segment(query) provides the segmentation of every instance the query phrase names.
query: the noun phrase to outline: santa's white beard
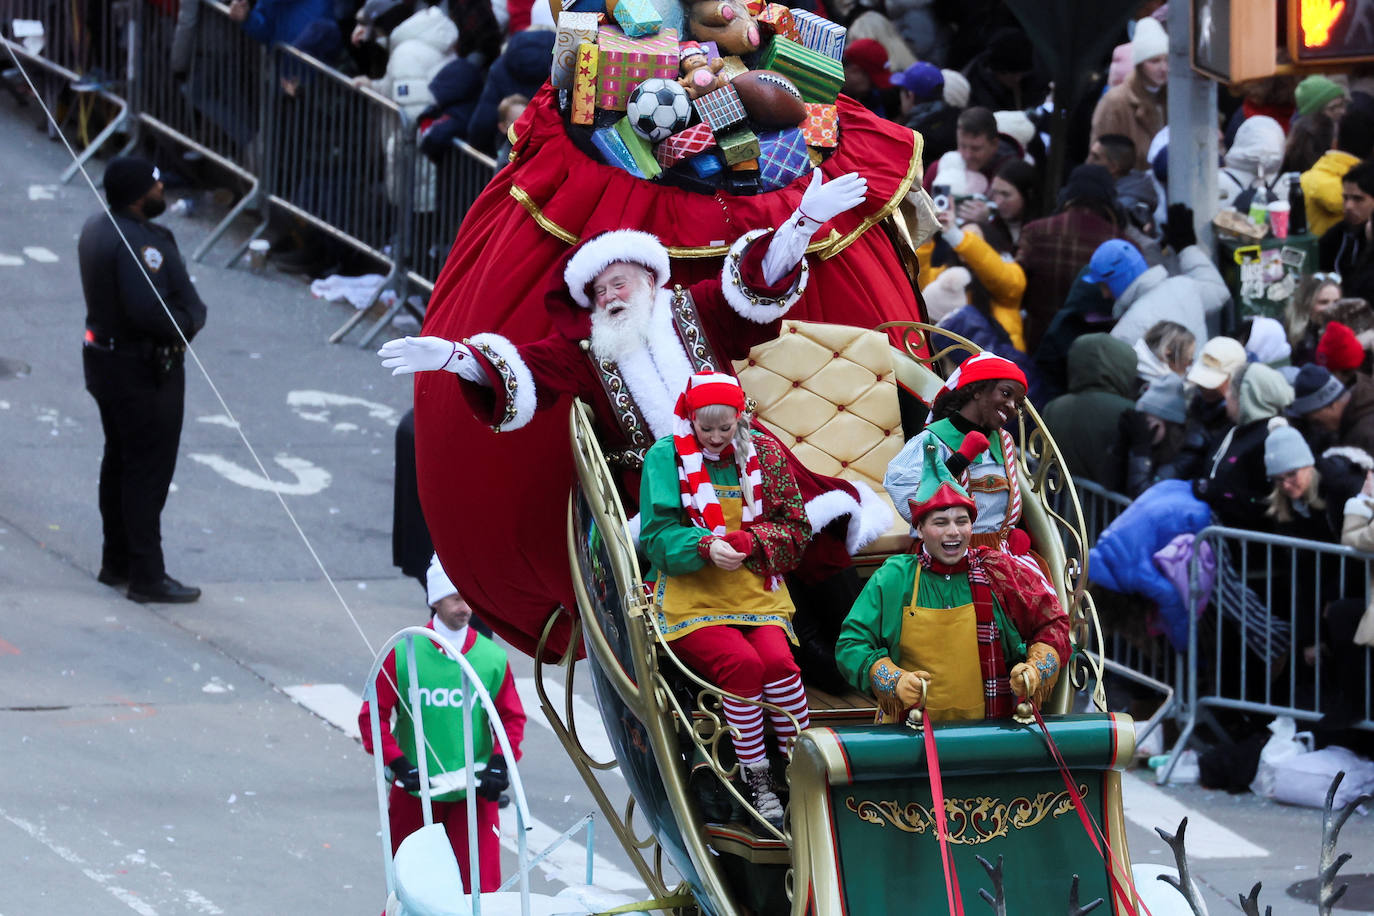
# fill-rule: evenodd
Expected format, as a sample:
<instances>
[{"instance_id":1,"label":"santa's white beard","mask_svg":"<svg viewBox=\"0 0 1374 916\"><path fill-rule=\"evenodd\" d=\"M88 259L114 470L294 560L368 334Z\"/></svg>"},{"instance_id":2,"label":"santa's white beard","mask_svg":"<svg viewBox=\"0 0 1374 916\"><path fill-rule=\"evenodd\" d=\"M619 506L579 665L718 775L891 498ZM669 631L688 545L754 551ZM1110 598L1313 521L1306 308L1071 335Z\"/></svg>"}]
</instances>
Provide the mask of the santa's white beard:
<instances>
[{"instance_id":1,"label":"santa's white beard","mask_svg":"<svg viewBox=\"0 0 1374 916\"><path fill-rule=\"evenodd\" d=\"M624 300L625 308L616 315L611 317L608 309L597 308L592 311L590 344L592 353L599 359L607 359L617 361L626 355L647 345L654 300L654 291L645 284L643 288L630 295Z\"/></svg>"}]
</instances>

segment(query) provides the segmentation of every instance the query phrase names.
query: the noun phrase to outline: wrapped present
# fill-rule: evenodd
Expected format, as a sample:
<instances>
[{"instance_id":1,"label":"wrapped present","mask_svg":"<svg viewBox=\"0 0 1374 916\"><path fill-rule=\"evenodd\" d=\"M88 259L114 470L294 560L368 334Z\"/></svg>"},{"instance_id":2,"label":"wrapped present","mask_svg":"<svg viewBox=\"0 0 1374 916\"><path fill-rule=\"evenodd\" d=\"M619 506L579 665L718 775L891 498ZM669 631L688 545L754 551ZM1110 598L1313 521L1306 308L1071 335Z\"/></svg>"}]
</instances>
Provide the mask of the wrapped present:
<instances>
[{"instance_id":1,"label":"wrapped present","mask_svg":"<svg viewBox=\"0 0 1374 916\"><path fill-rule=\"evenodd\" d=\"M693 104L702 122L708 125L712 131L718 134L747 121L748 114L734 86L728 84L695 100Z\"/></svg>"},{"instance_id":2,"label":"wrapped present","mask_svg":"<svg viewBox=\"0 0 1374 916\"><path fill-rule=\"evenodd\" d=\"M721 58L717 42L713 41L704 41L698 43L707 56L708 62Z\"/></svg>"},{"instance_id":3,"label":"wrapped present","mask_svg":"<svg viewBox=\"0 0 1374 916\"><path fill-rule=\"evenodd\" d=\"M779 131L765 133L758 138L760 180L765 191L778 190L812 169L806 141L801 130L794 127Z\"/></svg>"},{"instance_id":4,"label":"wrapped present","mask_svg":"<svg viewBox=\"0 0 1374 916\"><path fill-rule=\"evenodd\" d=\"M713 152L706 152L691 157L685 161L698 178L708 179L720 174L724 169L720 156Z\"/></svg>"},{"instance_id":5,"label":"wrapped present","mask_svg":"<svg viewBox=\"0 0 1374 916\"><path fill-rule=\"evenodd\" d=\"M589 42L582 42L578 48L571 98L571 123L589 126L594 123L597 82L596 81L598 58L597 46Z\"/></svg>"},{"instance_id":6,"label":"wrapped present","mask_svg":"<svg viewBox=\"0 0 1374 916\"><path fill-rule=\"evenodd\" d=\"M800 42L800 35L791 10L783 5L776 3L768 3L756 17L759 23L768 25L772 28L774 35L788 38Z\"/></svg>"},{"instance_id":7,"label":"wrapped present","mask_svg":"<svg viewBox=\"0 0 1374 916\"><path fill-rule=\"evenodd\" d=\"M670 168L682 161L714 147L717 142L708 124L698 123L661 141L655 149L655 158L662 167Z\"/></svg>"},{"instance_id":8,"label":"wrapped present","mask_svg":"<svg viewBox=\"0 0 1374 916\"><path fill-rule=\"evenodd\" d=\"M738 196L751 196L762 192L762 185L757 171L731 171L724 176L723 184L725 192Z\"/></svg>"},{"instance_id":9,"label":"wrapped present","mask_svg":"<svg viewBox=\"0 0 1374 916\"><path fill-rule=\"evenodd\" d=\"M656 34L662 27L664 21L651 0L618 0L614 8L613 14L616 21L627 36L642 37Z\"/></svg>"},{"instance_id":10,"label":"wrapped present","mask_svg":"<svg viewBox=\"0 0 1374 916\"><path fill-rule=\"evenodd\" d=\"M838 61L842 61L846 38L846 28L820 15L802 9L791 9L793 18L799 37L795 39L808 48Z\"/></svg>"},{"instance_id":11,"label":"wrapped present","mask_svg":"<svg viewBox=\"0 0 1374 916\"><path fill-rule=\"evenodd\" d=\"M598 17L596 13L586 12L561 12L559 17L553 52L553 59L550 78L553 86L558 89L573 89L578 48L583 42L596 43L598 38Z\"/></svg>"},{"instance_id":12,"label":"wrapped present","mask_svg":"<svg viewBox=\"0 0 1374 916\"><path fill-rule=\"evenodd\" d=\"M732 164L729 167L730 171L735 172L758 172L760 168L759 163L759 159L755 158Z\"/></svg>"},{"instance_id":13,"label":"wrapped present","mask_svg":"<svg viewBox=\"0 0 1374 916\"><path fill-rule=\"evenodd\" d=\"M642 177L649 179L655 179L661 174L662 168L655 159L651 143L634 130L627 115L616 123L614 130L621 138L632 157L636 168Z\"/></svg>"},{"instance_id":14,"label":"wrapped present","mask_svg":"<svg viewBox=\"0 0 1374 916\"><path fill-rule=\"evenodd\" d=\"M717 144L726 164L733 165L760 157L760 147L759 138L747 128L742 127L716 135Z\"/></svg>"},{"instance_id":15,"label":"wrapped present","mask_svg":"<svg viewBox=\"0 0 1374 916\"><path fill-rule=\"evenodd\" d=\"M805 107L807 114L806 118L799 126L809 147L833 148L838 145L838 120L837 105L831 104L806 103Z\"/></svg>"},{"instance_id":16,"label":"wrapped present","mask_svg":"<svg viewBox=\"0 0 1374 916\"><path fill-rule=\"evenodd\" d=\"M811 164L814 167L819 167L824 161L824 156L820 150L816 148L808 147L808 152Z\"/></svg>"},{"instance_id":17,"label":"wrapped present","mask_svg":"<svg viewBox=\"0 0 1374 916\"><path fill-rule=\"evenodd\" d=\"M645 177L638 167L631 151L621 136L614 127L605 127L594 130L591 140L593 145L601 155L606 164L617 167L638 178Z\"/></svg>"},{"instance_id":18,"label":"wrapped present","mask_svg":"<svg viewBox=\"0 0 1374 916\"><path fill-rule=\"evenodd\" d=\"M763 12L767 5L767 0L745 0L745 5L748 12L756 18Z\"/></svg>"},{"instance_id":19,"label":"wrapped present","mask_svg":"<svg viewBox=\"0 0 1374 916\"><path fill-rule=\"evenodd\" d=\"M630 94L645 80L657 77L676 81L679 74L678 37L675 29L667 28L652 36L635 38L626 35L616 26L602 25L598 35L598 78L597 108L625 112Z\"/></svg>"},{"instance_id":20,"label":"wrapped present","mask_svg":"<svg viewBox=\"0 0 1374 916\"><path fill-rule=\"evenodd\" d=\"M583 12L601 15L606 14L606 7L605 0L561 0L561 12Z\"/></svg>"},{"instance_id":21,"label":"wrapped present","mask_svg":"<svg viewBox=\"0 0 1374 916\"><path fill-rule=\"evenodd\" d=\"M844 68L840 61L805 47L787 38L775 36L760 59L760 67L774 70L789 78L802 94L804 101L815 103L834 103L844 80Z\"/></svg>"},{"instance_id":22,"label":"wrapped present","mask_svg":"<svg viewBox=\"0 0 1374 916\"><path fill-rule=\"evenodd\" d=\"M725 64L721 72L728 81L748 71L747 67L740 56L736 55L732 55L723 57Z\"/></svg>"}]
</instances>

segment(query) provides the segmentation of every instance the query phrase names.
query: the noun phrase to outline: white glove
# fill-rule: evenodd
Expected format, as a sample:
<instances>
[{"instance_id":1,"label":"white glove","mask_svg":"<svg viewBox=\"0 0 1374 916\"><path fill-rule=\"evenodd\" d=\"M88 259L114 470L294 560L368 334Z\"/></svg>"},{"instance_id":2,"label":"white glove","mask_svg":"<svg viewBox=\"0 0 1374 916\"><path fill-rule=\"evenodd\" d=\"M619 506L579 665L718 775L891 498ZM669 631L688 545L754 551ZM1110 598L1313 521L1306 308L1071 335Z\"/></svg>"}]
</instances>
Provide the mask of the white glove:
<instances>
[{"instance_id":1,"label":"white glove","mask_svg":"<svg viewBox=\"0 0 1374 916\"><path fill-rule=\"evenodd\" d=\"M856 172L847 174L824 184L821 172L817 167L813 172L813 179L807 186L797 212L808 222L816 223L816 228L833 218L859 205L866 198L867 180Z\"/></svg>"},{"instance_id":2,"label":"white glove","mask_svg":"<svg viewBox=\"0 0 1374 916\"><path fill-rule=\"evenodd\" d=\"M464 344L434 336L397 338L387 342L378 351L383 366L392 370L392 376L445 369L467 378L469 373L461 370L471 366L478 378L485 377L472 358L471 351Z\"/></svg>"}]
</instances>

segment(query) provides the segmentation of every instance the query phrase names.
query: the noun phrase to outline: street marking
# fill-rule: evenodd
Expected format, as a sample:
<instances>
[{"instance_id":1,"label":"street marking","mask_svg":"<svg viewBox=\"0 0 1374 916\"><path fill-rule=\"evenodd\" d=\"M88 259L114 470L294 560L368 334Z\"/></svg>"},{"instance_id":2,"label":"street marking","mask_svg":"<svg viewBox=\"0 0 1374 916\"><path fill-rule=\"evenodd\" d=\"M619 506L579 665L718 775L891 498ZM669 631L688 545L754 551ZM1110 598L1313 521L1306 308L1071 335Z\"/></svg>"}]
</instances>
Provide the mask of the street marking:
<instances>
[{"instance_id":1,"label":"street marking","mask_svg":"<svg viewBox=\"0 0 1374 916\"><path fill-rule=\"evenodd\" d=\"M584 750L597 762L608 762L615 759L615 753L605 729L599 710L593 703L579 695L575 695L573 701L573 713L579 739ZM527 721L534 722L553 732L553 727L542 712L534 678L515 678L517 690L527 715ZM564 686L551 678L546 678L547 690L551 704L561 719L565 715ZM610 772L624 776L617 767Z\"/></svg>"},{"instance_id":2,"label":"street marking","mask_svg":"<svg viewBox=\"0 0 1374 916\"><path fill-rule=\"evenodd\" d=\"M48 248L39 246L28 246L23 249L24 254L30 259L36 262L43 263L56 263L60 258Z\"/></svg>"},{"instance_id":3,"label":"street marking","mask_svg":"<svg viewBox=\"0 0 1374 916\"><path fill-rule=\"evenodd\" d=\"M338 728L351 738L360 739L358 717L362 703L362 697L340 684L305 684L282 688L294 701Z\"/></svg>"},{"instance_id":4,"label":"street marking","mask_svg":"<svg viewBox=\"0 0 1374 916\"><path fill-rule=\"evenodd\" d=\"M0 267L12 267L23 266L25 262L24 258L8 254L0 253Z\"/></svg>"},{"instance_id":5,"label":"street marking","mask_svg":"<svg viewBox=\"0 0 1374 916\"><path fill-rule=\"evenodd\" d=\"M300 418L315 422L330 423L330 408L363 408L371 418L380 420L393 427L399 424L400 413L391 406L357 397L316 390L293 390L288 393L286 400L288 405Z\"/></svg>"},{"instance_id":6,"label":"street marking","mask_svg":"<svg viewBox=\"0 0 1374 916\"><path fill-rule=\"evenodd\" d=\"M226 415L219 414L196 417L198 422L214 425L219 425L234 429L239 429L239 424Z\"/></svg>"},{"instance_id":7,"label":"street marking","mask_svg":"<svg viewBox=\"0 0 1374 916\"><path fill-rule=\"evenodd\" d=\"M53 200L57 189L57 185L47 185L31 184L28 188L28 196L30 201Z\"/></svg>"},{"instance_id":8,"label":"street marking","mask_svg":"<svg viewBox=\"0 0 1374 916\"><path fill-rule=\"evenodd\" d=\"M295 482L273 481L218 454L192 453L189 458L212 469L231 482L247 488L290 495L313 495L326 489L332 481L332 475L306 459L280 454L273 458L274 462L296 478Z\"/></svg>"},{"instance_id":9,"label":"street marking","mask_svg":"<svg viewBox=\"0 0 1374 916\"><path fill-rule=\"evenodd\" d=\"M570 838L535 867L548 878L570 886L585 886L586 870L586 846ZM610 891L644 891L644 883L636 876L620 869L600 854L593 854L593 886ZM563 832L532 817L527 826L527 852L531 858L538 855ZM511 806L501 818L501 845L509 851L518 853L515 812Z\"/></svg>"},{"instance_id":10,"label":"street marking","mask_svg":"<svg viewBox=\"0 0 1374 916\"><path fill-rule=\"evenodd\" d=\"M1122 781L1122 798L1125 817L1152 833L1157 826L1173 832L1184 816L1188 817L1187 849L1190 859L1216 858L1231 859L1269 856L1269 851L1252 843L1198 811L1185 805L1147 780L1132 773L1127 773Z\"/></svg>"}]
</instances>

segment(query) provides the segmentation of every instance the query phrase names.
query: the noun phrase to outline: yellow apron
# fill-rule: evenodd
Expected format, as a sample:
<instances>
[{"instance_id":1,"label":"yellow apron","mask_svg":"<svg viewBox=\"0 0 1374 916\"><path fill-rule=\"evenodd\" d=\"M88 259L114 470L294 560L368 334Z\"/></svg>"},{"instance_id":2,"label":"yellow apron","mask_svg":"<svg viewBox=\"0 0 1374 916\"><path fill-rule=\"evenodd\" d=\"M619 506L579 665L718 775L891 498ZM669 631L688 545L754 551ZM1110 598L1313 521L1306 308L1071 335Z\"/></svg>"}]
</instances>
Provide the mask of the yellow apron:
<instances>
[{"instance_id":1,"label":"yellow apron","mask_svg":"<svg viewBox=\"0 0 1374 916\"><path fill-rule=\"evenodd\" d=\"M708 561L704 567L692 573L672 576L660 575L656 590L660 626L667 640L671 640L706 626L720 625L753 626L772 624L782 626L792 642L796 642L790 623L795 609L784 583L775 591L768 591L764 577L744 567L730 571L721 569ZM715 489L728 531L739 530L742 519L742 489L737 485L715 485Z\"/></svg>"},{"instance_id":2,"label":"yellow apron","mask_svg":"<svg viewBox=\"0 0 1374 916\"><path fill-rule=\"evenodd\" d=\"M904 608L898 665L906 671L924 670L932 675L926 700L926 715L935 722L977 720L985 718L984 690L978 646L976 610L971 602L954 608L928 608L917 605L922 567L917 563L913 586L911 603Z\"/></svg>"}]
</instances>

